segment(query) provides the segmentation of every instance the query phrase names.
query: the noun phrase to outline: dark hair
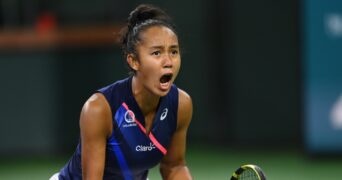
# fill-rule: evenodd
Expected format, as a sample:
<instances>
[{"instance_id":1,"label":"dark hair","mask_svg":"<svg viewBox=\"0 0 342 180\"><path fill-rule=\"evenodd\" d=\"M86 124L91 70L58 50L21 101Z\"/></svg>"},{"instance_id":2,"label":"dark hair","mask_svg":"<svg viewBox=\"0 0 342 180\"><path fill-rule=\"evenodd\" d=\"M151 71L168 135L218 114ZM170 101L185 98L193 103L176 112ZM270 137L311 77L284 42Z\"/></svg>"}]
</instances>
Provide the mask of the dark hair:
<instances>
[{"instance_id":1,"label":"dark hair","mask_svg":"<svg viewBox=\"0 0 342 180\"><path fill-rule=\"evenodd\" d=\"M121 44L124 57L131 53L137 56L136 47L137 43L141 40L139 36L141 32L152 26L157 26L159 25L167 27L173 31L176 34L175 26L172 21L168 14L158 7L152 5L146 4L141 4L134 9L129 15L127 20L127 24L121 32ZM134 69L133 71L128 64L129 69L134 73Z\"/></svg>"}]
</instances>

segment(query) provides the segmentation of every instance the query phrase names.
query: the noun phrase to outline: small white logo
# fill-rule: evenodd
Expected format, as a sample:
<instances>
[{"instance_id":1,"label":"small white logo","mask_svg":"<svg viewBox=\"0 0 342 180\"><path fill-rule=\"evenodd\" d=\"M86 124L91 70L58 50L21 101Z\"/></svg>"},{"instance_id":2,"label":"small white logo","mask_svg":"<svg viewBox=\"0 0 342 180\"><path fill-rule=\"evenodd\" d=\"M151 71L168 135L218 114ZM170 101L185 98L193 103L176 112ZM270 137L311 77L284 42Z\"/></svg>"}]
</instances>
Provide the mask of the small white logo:
<instances>
[{"instance_id":1,"label":"small white logo","mask_svg":"<svg viewBox=\"0 0 342 180\"><path fill-rule=\"evenodd\" d=\"M125 121L128 123L133 123L135 118L135 113L134 115L133 111L129 110L127 110L124 116Z\"/></svg>"},{"instance_id":2,"label":"small white logo","mask_svg":"<svg viewBox=\"0 0 342 180\"><path fill-rule=\"evenodd\" d=\"M164 109L163 110L163 111L160 117L161 122L162 121L166 118L168 111L168 109L166 108Z\"/></svg>"},{"instance_id":3,"label":"small white logo","mask_svg":"<svg viewBox=\"0 0 342 180\"><path fill-rule=\"evenodd\" d=\"M338 97L335 103L332 108L330 116L331 116L331 122L334 128L337 129L342 129L342 95L339 96L341 97Z\"/></svg>"},{"instance_id":4,"label":"small white logo","mask_svg":"<svg viewBox=\"0 0 342 180\"><path fill-rule=\"evenodd\" d=\"M334 14L330 14L326 15L325 20L326 28L328 35L330 35L334 37L342 37L342 14L332 13Z\"/></svg>"},{"instance_id":5,"label":"small white logo","mask_svg":"<svg viewBox=\"0 0 342 180\"><path fill-rule=\"evenodd\" d=\"M155 149L155 145L151 143L147 146L141 145L137 145L136 147L136 151L140 152L153 151L151 150Z\"/></svg>"}]
</instances>

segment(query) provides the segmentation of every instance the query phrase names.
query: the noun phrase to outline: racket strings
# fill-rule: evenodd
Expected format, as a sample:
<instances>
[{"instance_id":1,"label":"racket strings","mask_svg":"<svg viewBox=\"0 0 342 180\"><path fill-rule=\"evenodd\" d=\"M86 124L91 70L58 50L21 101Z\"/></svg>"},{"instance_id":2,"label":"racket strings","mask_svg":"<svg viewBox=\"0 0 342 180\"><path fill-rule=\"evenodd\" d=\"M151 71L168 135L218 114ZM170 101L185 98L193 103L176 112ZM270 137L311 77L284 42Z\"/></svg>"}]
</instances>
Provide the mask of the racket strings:
<instances>
[{"instance_id":1,"label":"racket strings","mask_svg":"<svg viewBox=\"0 0 342 180\"><path fill-rule=\"evenodd\" d=\"M239 180L259 180L259 178L257 174L251 169L246 169L246 170L242 172L239 176Z\"/></svg>"}]
</instances>

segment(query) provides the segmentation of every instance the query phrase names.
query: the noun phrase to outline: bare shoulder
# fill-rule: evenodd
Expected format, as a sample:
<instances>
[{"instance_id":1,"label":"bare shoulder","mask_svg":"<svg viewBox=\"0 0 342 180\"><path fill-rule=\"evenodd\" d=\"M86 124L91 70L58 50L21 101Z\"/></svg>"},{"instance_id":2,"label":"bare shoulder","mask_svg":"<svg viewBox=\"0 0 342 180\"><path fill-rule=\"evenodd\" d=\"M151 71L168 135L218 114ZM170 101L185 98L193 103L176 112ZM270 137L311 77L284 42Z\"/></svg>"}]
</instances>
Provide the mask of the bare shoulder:
<instances>
[{"instance_id":1,"label":"bare shoulder","mask_svg":"<svg viewBox=\"0 0 342 180\"><path fill-rule=\"evenodd\" d=\"M109 104L103 94L99 93L95 93L86 101L82 109L82 115L85 114L89 115L102 116L107 114L110 110Z\"/></svg>"},{"instance_id":2,"label":"bare shoulder","mask_svg":"<svg viewBox=\"0 0 342 180\"><path fill-rule=\"evenodd\" d=\"M97 111L106 110L108 105L107 101L103 94L99 93L95 93L90 97L89 98L85 103L82 110L89 111Z\"/></svg>"},{"instance_id":3,"label":"bare shoulder","mask_svg":"<svg viewBox=\"0 0 342 180\"><path fill-rule=\"evenodd\" d=\"M80 122L81 132L83 128L84 129L86 130L90 129L103 131L106 134L110 134L111 130L111 110L109 105L106 99L103 94L99 93L95 93L86 101L83 107L81 113Z\"/></svg>"},{"instance_id":4,"label":"bare shoulder","mask_svg":"<svg viewBox=\"0 0 342 180\"><path fill-rule=\"evenodd\" d=\"M179 94L178 112L178 127L181 125L188 126L191 120L193 111L193 106L191 97L188 93L183 90L178 88Z\"/></svg>"},{"instance_id":5,"label":"bare shoulder","mask_svg":"<svg viewBox=\"0 0 342 180\"><path fill-rule=\"evenodd\" d=\"M191 97L188 93L183 90L179 88L178 87L179 97L179 108L189 108L191 107L192 109L192 101Z\"/></svg>"}]
</instances>

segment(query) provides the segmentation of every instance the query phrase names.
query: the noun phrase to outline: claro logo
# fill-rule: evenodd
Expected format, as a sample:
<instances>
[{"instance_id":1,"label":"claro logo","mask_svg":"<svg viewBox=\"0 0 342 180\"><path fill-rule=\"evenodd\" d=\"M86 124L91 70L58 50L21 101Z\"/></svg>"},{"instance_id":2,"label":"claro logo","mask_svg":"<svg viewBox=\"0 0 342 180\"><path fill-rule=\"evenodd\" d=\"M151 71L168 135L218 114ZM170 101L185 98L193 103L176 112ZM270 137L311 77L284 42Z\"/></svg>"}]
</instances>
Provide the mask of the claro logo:
<instances>
[{"instance_id":1,"label":"claro logo","mask_svg":"<svg viewBox=\"0 0 342 180\"><path fill-rule=\"evenodd\" d=\"M136 146L136 151L140 152L153 151L151 150L155 149L155 145L151 143L150 144L149 146L139 145Z\"/></svg>"}]
</instances>

